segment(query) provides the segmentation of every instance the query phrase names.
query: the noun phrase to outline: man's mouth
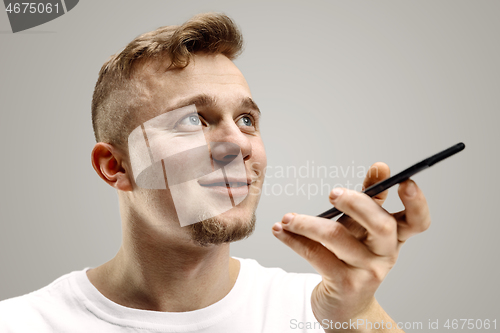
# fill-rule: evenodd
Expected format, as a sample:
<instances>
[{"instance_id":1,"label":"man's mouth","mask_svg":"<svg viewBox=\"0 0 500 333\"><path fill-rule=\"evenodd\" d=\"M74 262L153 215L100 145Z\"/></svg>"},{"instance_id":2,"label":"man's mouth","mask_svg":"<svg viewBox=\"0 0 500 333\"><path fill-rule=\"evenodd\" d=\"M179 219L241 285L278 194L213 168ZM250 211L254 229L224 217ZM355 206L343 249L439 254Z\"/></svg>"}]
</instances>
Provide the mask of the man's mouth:
<instances>
[{"instance_id":1,"label":"man's mouth","mask_svg":"<svg viewBox=\"0 0 500 333\"><path fill-rule=\"evenodd\" d=\"M220 195L227 197L228 195L234 208L236 198L240 198L242 199L248 195L249 191L249 186L254 182L250 179L240 178L233 178L229 177L225 179L223 178L201 180L197 181L201 187L205 188L212 193Z\"/></svg>"},{"instance_id":2,"label":"man's mouth","mask_svg":"<svg viewBox=\"0 0 500 333\"><path fill-rule=\"evenodd\" d=\"M233 176L223 173L222 177L220 176L204 177L198 180L199 184L204 187L229 187L233 188L249 186L253 182L250 177Z\"/></svg>"},{"instance_id":3,"label":"man's mouth","mask_svg":"<svg viewBox=\"0 0 500 333\"><path fill-rule=\"evenodd\" d=\"M245 181L245 182L224 182L204 183L200 183L201 186L206 187L228 187L232 188L245 187L249 185L251 185Z\"/></svg>"}]
</instances>

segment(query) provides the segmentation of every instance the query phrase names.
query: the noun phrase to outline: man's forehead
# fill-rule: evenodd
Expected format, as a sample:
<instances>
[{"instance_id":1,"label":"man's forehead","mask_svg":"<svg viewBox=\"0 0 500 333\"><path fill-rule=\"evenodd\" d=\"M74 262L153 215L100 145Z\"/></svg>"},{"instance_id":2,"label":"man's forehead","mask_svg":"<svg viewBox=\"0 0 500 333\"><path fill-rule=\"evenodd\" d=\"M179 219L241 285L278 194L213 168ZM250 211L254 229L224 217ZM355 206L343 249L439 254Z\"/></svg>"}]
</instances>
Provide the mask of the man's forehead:
<instances>
[{"instance_id":1,"label":"man's forehead","mask_svg":"<svg viewBox=\"0 0 500 333\"><path fill-rule=\"evenodd\" d=\"M245 79L237 67L226 57L222 55L195 55L187 67L182 69L164 70L168 64L152 61L141 64L141 68L137 69L132 79L132 83L137 93L134 98L140 99L137 104L142 106L149 110L149 113L156 114L193 104L200 106L214 106L228 101L249 108L259 111L252 99L250 91Z\"/></svg>"},{"instance_id":2,"label":"man's forehead","mask_svg":"<svg viewBox=\"0 0 500 333\"><path fill-rule=\"evenodd\" d=\"M154 60L148 60L141 63L135 68L133 79L142 83L152 90L166 86L170 86L170 88L195 84L212 83L230 84L231 83L247 86L246 81L242 74L233 62L225 56L221 54L211 55L197 54L192 56L191 62L184 68L176 68L165 70L170 63L168 59Z\"/></svg>"}]
</instances>

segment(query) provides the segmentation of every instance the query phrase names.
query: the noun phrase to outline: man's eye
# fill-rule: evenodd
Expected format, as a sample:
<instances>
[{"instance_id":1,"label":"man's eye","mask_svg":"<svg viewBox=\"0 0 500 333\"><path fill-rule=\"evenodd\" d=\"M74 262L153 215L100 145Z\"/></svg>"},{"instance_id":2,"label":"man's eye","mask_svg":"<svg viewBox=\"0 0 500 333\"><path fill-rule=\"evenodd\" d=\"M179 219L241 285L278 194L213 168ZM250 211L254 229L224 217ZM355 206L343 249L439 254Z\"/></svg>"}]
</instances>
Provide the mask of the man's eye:
<instances>
[{"instance_id":1,"label":"man's eye","mask_svg":"<svg viewBox=\"0 0 500 333\"><path fill-rule=\"evenodd\" d=\"M253 126L253 121L250 117L246 116L245 116L241 118L240 118L237 123L240 126L245 126L249 127Z\"/></svg>"},{"instance_id":2,"label":"man's eye","mask_svg":"<svg viewBox=\"0 0 500 333\"><path fill-rule=\"evenodd\" d=\"M197 130L201 129L202 124L198 114L191 114L186 116L182 119L176 124L175 128L180 131L190 131Z\"/></svg>"}]
</instances>

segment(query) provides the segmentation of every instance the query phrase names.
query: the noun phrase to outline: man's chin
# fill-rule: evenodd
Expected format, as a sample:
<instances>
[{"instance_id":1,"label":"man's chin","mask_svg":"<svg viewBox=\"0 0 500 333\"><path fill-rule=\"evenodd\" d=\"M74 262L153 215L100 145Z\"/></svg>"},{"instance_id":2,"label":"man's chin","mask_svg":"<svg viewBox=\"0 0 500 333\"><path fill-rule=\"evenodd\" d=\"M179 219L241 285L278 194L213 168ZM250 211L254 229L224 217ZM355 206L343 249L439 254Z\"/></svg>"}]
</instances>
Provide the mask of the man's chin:
<instances>
[{"instance_id":1,"label":"man's chin","mask_svg":"<svg viewBox=\"0 0 500 333\"><path fill-rule=\"evenodd\" d=\"M255 229L256 216L253 212L249 218L242 218L241 215L237 216L233 216L230 212L227 212L218 216L202 220L202 221L185 227L189 229L191 235L191 239L199 246L207 247L213 245L217 245L234 242L249 237Z\"/></svg>"}]
</instances>

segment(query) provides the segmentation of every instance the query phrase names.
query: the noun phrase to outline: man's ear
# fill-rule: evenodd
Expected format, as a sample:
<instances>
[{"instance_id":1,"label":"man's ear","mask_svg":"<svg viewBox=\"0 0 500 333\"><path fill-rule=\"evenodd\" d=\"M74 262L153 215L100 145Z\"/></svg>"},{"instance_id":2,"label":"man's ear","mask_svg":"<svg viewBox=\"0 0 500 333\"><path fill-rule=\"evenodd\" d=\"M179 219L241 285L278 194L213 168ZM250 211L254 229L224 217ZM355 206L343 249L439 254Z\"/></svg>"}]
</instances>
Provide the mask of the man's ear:
<instances>
[{"instance_id":1,"label":"man's ear","mask_svg":"<svg viewBox=\"0 0 500 333\"><path fill-rule=\"evenodd\" d=\"M132 191L133 187L129 177L133 175L128 173L123 164L124 156L118 149L107 143L99 142L94 147L91 154L91 160L93 167L99 176L107 183L118 190L125 191Z\"/></svg>"}]
</instances>

